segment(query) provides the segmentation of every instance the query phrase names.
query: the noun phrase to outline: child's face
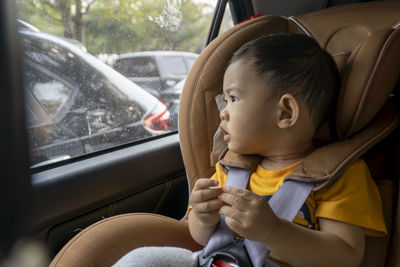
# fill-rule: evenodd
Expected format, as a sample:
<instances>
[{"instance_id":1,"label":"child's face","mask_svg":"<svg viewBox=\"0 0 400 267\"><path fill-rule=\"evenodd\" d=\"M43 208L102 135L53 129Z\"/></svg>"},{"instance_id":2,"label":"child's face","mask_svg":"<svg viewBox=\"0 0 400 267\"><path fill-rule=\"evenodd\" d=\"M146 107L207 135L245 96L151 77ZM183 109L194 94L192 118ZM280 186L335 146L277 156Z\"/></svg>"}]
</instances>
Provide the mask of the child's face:
<instances>
[{"instance_id":1,"label":"child's face","mask_svg":"<svg viewBox=\"0 0 400 267\"><path fill-rule=\"evenodd\" d=\"M224 134L224 140L231 151L242 154L258 154L264 156L272 156L279 152L277 151L282 141L279 136L281 132L277 124L278 118L278 104L279 100L275 100L269 96L270 85L256 74L252 64L243 60L240 60L230 65L225 72L223 84L223 91L227 105L225 109L220 112L221 122L220 126Z\"/></svg>"}]
</instances>

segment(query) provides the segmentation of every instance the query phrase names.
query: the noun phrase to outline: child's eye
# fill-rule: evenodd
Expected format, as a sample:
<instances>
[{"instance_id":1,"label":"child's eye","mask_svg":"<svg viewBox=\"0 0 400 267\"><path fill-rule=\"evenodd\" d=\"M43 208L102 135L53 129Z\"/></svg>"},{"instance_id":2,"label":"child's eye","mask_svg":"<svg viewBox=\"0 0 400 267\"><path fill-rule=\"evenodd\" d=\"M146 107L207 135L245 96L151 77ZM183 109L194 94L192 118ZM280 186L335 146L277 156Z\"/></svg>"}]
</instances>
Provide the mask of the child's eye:
<instances>
[{"instance_id":1,"label":"child's eye","mask_svg":"<svg viewBox=\"0 0 400 267\"><path fill-rule=\"evenodd\" d=\"M238 97L232 96L231 99L232 102L234 102L238 101Z\"/></svg>"}]
</instances>

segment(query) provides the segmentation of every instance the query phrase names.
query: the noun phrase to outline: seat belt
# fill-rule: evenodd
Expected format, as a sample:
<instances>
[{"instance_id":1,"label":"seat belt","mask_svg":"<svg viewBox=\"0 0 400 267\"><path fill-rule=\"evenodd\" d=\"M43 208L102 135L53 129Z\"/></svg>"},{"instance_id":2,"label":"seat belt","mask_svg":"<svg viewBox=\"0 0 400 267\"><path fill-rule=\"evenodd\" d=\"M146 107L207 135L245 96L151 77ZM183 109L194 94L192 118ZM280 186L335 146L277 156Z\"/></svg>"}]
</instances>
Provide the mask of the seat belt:
<instances>
[{"instance_id":1,"label":"seat belt","mask_svg":"<svg viewBox=\"0 0 400 267\"><path fill-rule=\"evenodd\" d=\"M314 185L313 183L300 182L292 180L289 180L284 182L282 186L275 192L268 202L275 214L281 218L292 222L304 203L311 191ZM205 257L209 256L214 251L228 245L234 241L234 232L226 225L224 217L221 215L220 221L203 252ZM253 266L256 267L260 267L264 266L268 267L279 266L268 258L270 251L260 242L244 239L244 245L246 248ZM246 189L251 174L246 170L238 168L230 167L227 176L226 185L242 189Z\"/></svg>"}]
</instances>

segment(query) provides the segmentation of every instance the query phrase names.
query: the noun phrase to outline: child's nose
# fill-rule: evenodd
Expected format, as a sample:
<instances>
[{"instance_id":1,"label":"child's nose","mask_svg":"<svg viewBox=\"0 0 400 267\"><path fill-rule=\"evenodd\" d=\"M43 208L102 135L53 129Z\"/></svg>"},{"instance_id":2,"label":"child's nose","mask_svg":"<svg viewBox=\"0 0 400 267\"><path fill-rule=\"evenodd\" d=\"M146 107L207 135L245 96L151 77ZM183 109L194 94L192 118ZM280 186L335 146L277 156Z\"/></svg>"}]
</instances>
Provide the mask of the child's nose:
<instances>
[{"instance_id":1,"label":"child's nose","mask_svg":"<svg viewBox=\"0 0 400 267\"><path fill-rule=\"evenodd\" d=\"M226 108L224 109L220 112L220 119L223 120L229 120L229 114L226 110Z\"/></svg>"}]
</instances>

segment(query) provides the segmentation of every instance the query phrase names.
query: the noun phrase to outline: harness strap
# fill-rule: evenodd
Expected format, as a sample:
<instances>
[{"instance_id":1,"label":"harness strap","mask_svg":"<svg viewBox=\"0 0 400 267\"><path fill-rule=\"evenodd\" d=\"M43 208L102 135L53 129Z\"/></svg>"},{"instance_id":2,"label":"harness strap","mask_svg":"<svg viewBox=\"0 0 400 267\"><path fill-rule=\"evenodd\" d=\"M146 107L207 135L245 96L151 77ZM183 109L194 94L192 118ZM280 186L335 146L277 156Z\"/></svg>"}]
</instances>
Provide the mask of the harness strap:
<instances>
[{"instance_id":1,"label":"harness strap","mask_svg":"<svg viewBox=\"0 0 400 267\"><path fill-rule=\"evenodd\" d=\"M223 247L233 242L234 237L233 232L226 224L224 217L226 216L220 215L220 221L215 230L213 235L211 236L204 250L205 257L209 255L215 250ZM230 167L227 176L226 185L238 188L246 188L249 180L250 174L249 172L243 169Z\"/></svg>"},{"instance_id":2,"label":"harness strap","mask_svg":"<svg viewBox=\"0 0 400 267\"><path fill-rule=\"evenodd\" d=\"M278 189L268 202L275 214L281 218L292 222L313 188L314 184L288 180ZM234 232L226 225L224 216L221 216L220 222L204 250L205 257L209 255L215 250L223 247L233 242L234 238ZM273 261L268 258L270 252L262 243L245 239L244 243L252 263L254 267L268 266L277 266ZM226 185L229 186L245 189L246 188L251 174L247 171L243 169L231 167L228 172Z\"/></svg>"},{"instance_id":3,"label":"harness strap","mask_svg":"<svg viewBox=\"0 0 400 267\"><path fill-rule=\"evenodd\" d=\"M310 193L314 185L315 184L289 180L288 180L278 189L268 202L275 214L279 217L286 220L292 222L299 211L303 205ZM268 267L267 262L270 251L269 249L265 247L262 243L249 240L245 239L245 243L257 243L251 246L257 246L257 251L254 249L248 250L249 255L252 262L255 267L263 266L263 262ZM259 252L261 244L264 248L263 253Z\"/></svg>"}]
</instances>

